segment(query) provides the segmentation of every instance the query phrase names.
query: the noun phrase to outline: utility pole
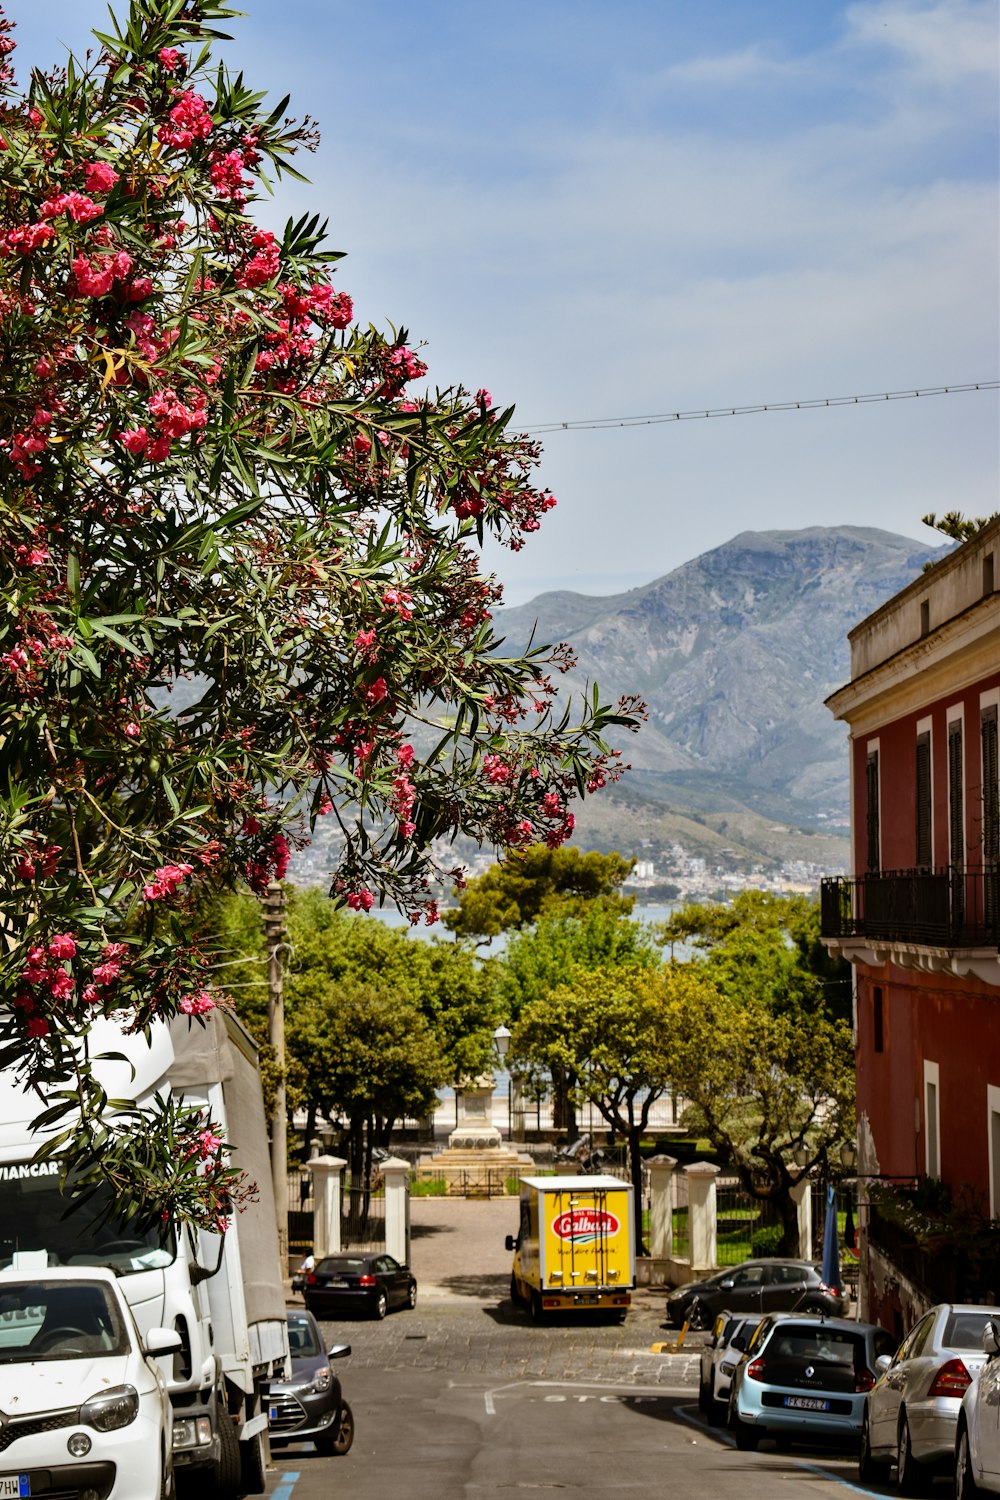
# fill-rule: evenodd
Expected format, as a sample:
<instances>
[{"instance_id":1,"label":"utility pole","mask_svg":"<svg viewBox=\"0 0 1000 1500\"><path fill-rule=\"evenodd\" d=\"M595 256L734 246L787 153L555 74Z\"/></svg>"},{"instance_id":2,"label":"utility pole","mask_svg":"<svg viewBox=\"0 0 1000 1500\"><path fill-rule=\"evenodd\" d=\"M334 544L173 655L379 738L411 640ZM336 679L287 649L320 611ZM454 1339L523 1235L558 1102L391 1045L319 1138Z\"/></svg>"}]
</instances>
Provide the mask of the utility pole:
<instances>
[{"instance_id":1,"label":"utility pole","mask_svg":"<svg viewBox=\"0 0 1000 1500\"><path fill-rule=\"evenodd\" d=\"M278 1077L275 1092L274 1111L271 1122L271 1165L280 1261L285 1275L288 1267L288 1185L287 1162L287 1114L285 1072L285 1036L283 994L283 960L286 947L285 914L285 892L277 882L271 882L267 891L264 920L268 961L268 1039L274 1051Z\"/></svg>"}]
</instances>

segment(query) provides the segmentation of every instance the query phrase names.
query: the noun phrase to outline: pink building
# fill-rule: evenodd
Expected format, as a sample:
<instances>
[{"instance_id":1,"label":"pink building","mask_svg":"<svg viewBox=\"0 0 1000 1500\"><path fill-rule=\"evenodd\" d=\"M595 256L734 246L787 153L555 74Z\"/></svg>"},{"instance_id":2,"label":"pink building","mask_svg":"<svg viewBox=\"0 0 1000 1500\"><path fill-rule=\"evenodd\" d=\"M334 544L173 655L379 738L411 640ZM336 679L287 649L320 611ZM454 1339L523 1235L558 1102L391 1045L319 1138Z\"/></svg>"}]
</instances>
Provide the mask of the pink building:
<instances>
[{"instance_id":1,"label":"pink building","mask_svg":"<svg viewBox=\"0 0 1000 1500\"><path fill-rule=\"evenodd\" d=\"M1000 522L999 517L851 631L851 680L827 701L833 713L849 725L852 783L852 878L823 882L823 941L854 964L858 1105L858 1166L862 1191L862 1313L900 1331L935 1300L1000 1298L1000 1248L983 1256L987 1221L1000 1219L1000 782L997 771L1000 700ZM949 1197L984 1227L972 1240L942 1236L937 1255L925 1236L911 1234L899 1208Z\"/></svg>"}]
</instances>

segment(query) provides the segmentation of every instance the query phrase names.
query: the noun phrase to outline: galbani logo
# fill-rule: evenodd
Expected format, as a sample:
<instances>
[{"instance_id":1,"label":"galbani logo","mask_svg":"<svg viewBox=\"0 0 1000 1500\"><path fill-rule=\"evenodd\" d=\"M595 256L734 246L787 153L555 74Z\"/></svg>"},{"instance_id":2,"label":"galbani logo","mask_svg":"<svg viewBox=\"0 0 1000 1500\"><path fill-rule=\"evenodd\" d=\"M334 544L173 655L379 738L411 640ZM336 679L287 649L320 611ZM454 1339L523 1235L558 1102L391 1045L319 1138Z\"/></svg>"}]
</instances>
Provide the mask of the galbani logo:
<instances>
[{"instance_id":1,"label":"galbani logo","mask_svg":"<svg viewBox=\"0 0 1000 1500\"><path fill-rule=\"evenodd\" d=\"M577 1208L561 1214L553 1222L553 1232L559 1239L577 1244L590 1243L602 1237L611 1238L618 1234L620 1227L620 1220L612 1213L591 1208Z\"/></svg>"}]
</instances>

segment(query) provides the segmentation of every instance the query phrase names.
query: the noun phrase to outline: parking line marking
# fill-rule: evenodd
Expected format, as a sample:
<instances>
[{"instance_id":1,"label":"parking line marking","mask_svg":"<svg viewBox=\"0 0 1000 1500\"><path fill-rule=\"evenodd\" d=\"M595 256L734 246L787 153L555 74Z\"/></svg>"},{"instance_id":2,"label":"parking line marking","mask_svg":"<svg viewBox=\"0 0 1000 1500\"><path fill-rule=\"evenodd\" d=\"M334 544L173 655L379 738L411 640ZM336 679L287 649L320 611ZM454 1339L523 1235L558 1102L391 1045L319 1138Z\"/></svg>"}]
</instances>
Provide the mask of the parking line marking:
<instances>
[{"instance_id":1,"label":"parking line marking","mask_svg":"<svg viewBox=\"0 0 1000 1500\"><path fill-rule=\"evenodd\" d=\"M295 1483L300 1477L300 1471L290 1471L281 1475L281 1482L271 1493L270 1500L290 1500Z\"/></svg>"},{"instance_id":2,"label":"parking line marking","mask_svg":"<svg viewBox=\"0 0 1000 1500\"><path fill-rule=\"evenodd\" d=\"M787 1461L797 1468L834 1482L853 1493L868 1497L875 1497L880 1493L865 1488L822 1466L792 1457L785 1456ZM726 1431L714 1428L701 1420L699 1416L693 1414L696 1408L676 1407L677 1415L693 1426L731 1447L735 1447L734 1439Z\"/></svg>"}]
</instances>

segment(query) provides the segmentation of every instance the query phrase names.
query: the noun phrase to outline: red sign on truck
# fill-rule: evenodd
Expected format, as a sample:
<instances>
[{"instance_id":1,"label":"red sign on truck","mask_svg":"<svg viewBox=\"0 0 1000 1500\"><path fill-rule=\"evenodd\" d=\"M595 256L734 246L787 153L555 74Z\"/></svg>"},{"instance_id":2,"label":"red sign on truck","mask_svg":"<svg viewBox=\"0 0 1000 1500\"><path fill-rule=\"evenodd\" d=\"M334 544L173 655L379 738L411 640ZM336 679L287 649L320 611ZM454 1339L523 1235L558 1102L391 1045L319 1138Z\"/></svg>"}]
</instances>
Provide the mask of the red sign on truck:
<instances>
[{"instance_id":1,"label":"red sign on truck","mask_svg":"<svg viewBox=\"0 0 1000 1500\"><path fill-rule=\"evenodd\" d=\"M570 1241L577 1245L590 1243L602 1237L609 1238L616 1236L620 1229L620 1220L612 1213L592 1207L577 1207L557 1216L552 1224L553 1233L561 1240Z\"/></svg>"}]
</instances>

